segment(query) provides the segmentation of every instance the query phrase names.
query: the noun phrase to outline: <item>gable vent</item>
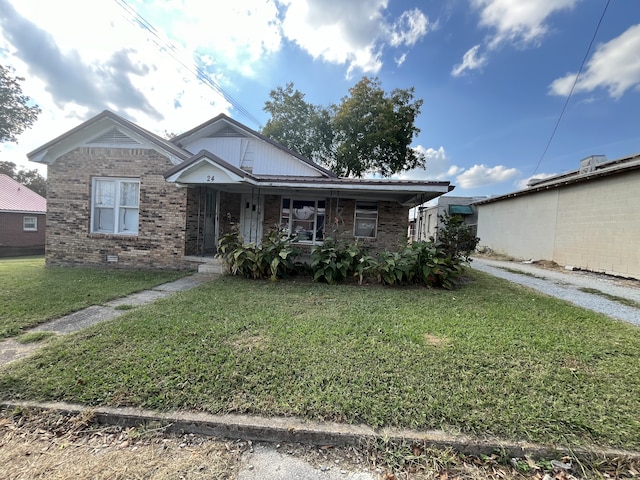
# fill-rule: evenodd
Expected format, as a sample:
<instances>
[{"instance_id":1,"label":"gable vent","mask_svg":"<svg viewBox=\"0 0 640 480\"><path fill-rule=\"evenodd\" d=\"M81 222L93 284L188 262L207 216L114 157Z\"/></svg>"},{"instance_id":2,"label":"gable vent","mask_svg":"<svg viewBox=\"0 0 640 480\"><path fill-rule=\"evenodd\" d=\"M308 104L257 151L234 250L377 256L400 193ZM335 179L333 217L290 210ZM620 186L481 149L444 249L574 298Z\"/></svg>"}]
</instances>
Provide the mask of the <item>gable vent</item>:
<instances>
[{"instance_id":1,"label":"gable vent","mask_svg":"<svg viewBox=\"0 0 640 480\"><path fill-rule=\"evenodd\" d=\"M208 138L231 137L246 137L238 131L230 126L225 126L225 127L208 136Z\"/></svg>"},{"instance_id":2,"label":"gable vent","mask_svg":"<svg viewBox=\"0 0 640 480\"><path fill-rule=\"evenodd\" d=\"M86 144L128 145L140 145L140 143L134 139L114 127L110 130L102 135L91 140Z\"/></svg>"}]
</instances>

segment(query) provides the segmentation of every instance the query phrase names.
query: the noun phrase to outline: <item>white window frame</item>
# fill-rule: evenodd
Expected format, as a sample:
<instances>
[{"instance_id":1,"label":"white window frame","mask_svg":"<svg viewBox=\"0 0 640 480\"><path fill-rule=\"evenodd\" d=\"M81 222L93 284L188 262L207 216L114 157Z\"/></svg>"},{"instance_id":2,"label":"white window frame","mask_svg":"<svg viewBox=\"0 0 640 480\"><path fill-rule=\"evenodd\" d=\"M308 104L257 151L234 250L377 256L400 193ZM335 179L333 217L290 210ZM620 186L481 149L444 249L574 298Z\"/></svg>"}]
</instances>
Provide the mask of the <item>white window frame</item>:
<instances>
[{"instance_id":1,"label":"white window frame","mask_svg":"<svg viewBox=\"0 0 640 480\"><path fill-rule=\"evenodd\" d=\"M379 213L377 202L356 201L354 216L354 229L353 233L355 238L372 239L377 238L378 219ZM374 224L372 235L358 235L358 222L367 221Z\"/></svg>"},{"instance_id":2,"label":"white window frame","mask_svg":"<svg viewBox=\"0 0 640 480\"><path fill-rule=\"evenodd\" d=\"M129 236L138 236L139 228L140 192L140 179L134 178L94 177L92 181L91 206L90 232L97 234L105 234ZM136 184L138 194L135 205L127 205L122 203L121 193L123 184L126 183ZM113 197L109 203L97 203L98 182L110 183L113 184ZM100 220L101 210L113 210L112 221L113 224L111 228L101 226ZM135 211L136 217L135 226L131 223L127 224L125 219L123 228L121 218L126 219L126 215L128 211Z\"/></svg>"},{"instance_id":3,"label":"white window frame","mask_svg":"<svg viewBox=\"0 0 640 480\"><path fill-rule=\"evenodd\" d=\"M36 216L24 216L23 219L23 231L38 231L37 218ZM32 225L28 225L29 222Z\"/></svg>"},{"instance_id":4,"label":"white window frame","mask_svg":"<svg viewBox=\"0 0 640 480\"><path fill-rule=\"evenodd\" d=\"M311 239L300 237L296 238L298 242L304 244L318 245L323 243L324 236L324 232L326 225L326 207L328 203L326 199L294 197L282 197L280 209L280 223L284 233L290 236L295 236L301 232L292 231L293 225L293 202L313 202L313 220L309 220L312 224L312 229L306 232L312 231L312 235ZM323 217L323 222L320 229L323 231L323 238L319 240L317 234L319 229L318 224L318 217ZM324 202L324 211L323 215L318 215L318 202ZM285 215L284 206L287 200L289 203L289 211L288 216ZM298 219L298 222L305 222L301 219Z\"/></svg>"}]
</instances>

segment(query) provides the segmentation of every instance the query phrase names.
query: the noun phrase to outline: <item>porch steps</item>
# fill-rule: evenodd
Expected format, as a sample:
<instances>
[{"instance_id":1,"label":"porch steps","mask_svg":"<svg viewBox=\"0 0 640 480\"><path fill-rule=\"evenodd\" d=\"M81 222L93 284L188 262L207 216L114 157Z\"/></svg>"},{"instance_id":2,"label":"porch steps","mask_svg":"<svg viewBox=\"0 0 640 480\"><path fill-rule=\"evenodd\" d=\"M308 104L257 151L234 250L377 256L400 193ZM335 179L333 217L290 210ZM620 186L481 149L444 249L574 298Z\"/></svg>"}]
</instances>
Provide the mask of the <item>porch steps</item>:
<instances>
[{"instance_id":1,"label":"porch steps","mask_svg":"<svg viewBox=\"0 0 640 480\"><path fill-rule=\"evenodd\" d=\"M197 269L198 273L207 273L222 274L226 273L225 265L222 259L214 257L187 256L185 260L198 264Z\"/></svg>"}]
</instances>

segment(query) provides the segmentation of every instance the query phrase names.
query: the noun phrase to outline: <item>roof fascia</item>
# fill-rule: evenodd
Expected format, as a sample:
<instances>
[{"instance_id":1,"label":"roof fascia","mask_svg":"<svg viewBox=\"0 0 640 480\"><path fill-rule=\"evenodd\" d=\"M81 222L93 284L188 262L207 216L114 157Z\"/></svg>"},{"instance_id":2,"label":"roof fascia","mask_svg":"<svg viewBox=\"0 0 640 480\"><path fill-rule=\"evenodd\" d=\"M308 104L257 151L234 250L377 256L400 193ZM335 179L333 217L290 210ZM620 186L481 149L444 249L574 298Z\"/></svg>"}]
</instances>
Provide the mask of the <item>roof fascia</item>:
<instances>
[{"instance_id":1,"label":"roof fascia","mask_svg":"<svg viewBox=\"0 0 640 480\"><path fill-rule=\"evenodd\" d=\"M189 153L169 142L110 111L106 110L57 137L27 154L27 158L31 161L38 163L51 164L60 156L80 146L92 136L97 133L90 130L106 121L105 125L120 127L128 131L135 137L145 143L150 143L158 150L168 155L172 162L177 163L189 157ZM48 158L49 154L68 142L68 146L55 154L55 158ZM98 129L100 131L107 131L107 128Z\"/></svg>"},{"instance_id":2,"label":"roof fascia","mask_svg":"<svg viewBox=\"0 0 640 480\"><path fill-rule=\"evenodd\" d=\"M640 169L640 154L635 156L625 158L620 160L629 160L629 163L621 164L617 161L609 162L619 164L612 168L604 168L585 174L577 174L573 176L567 176L567 174L558 177L558 181L542 184L538 186L533 186L527 189L514 192L490 198L478 202L474 202L475 205L483 205L544 191L557 189L566 186L581 183L606 177L621 174L626 172Z\"/></svg>"}]
</instances>

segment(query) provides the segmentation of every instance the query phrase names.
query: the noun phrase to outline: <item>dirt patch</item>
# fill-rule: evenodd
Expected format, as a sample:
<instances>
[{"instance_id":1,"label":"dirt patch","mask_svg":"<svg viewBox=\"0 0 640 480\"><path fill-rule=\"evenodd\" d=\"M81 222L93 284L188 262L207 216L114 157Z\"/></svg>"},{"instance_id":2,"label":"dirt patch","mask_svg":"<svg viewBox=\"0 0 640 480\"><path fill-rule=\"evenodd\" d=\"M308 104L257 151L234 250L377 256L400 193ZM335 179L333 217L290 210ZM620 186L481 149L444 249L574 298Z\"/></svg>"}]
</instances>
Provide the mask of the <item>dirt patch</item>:
<instances>
[{"instance_id":1,"label":"dirt patch","mask_svg":"<svg viewBox=\"0 0 640 480\"><path fill-rule=\"evenodd\" d=\"M268 343L268 338L264 336L260 335L248 334L248 333L236 337L232 342L231 345L235 350L246 351L259 350L263 350Z\"/></svg>"},{"instance_id":2,"label":"dirt patch","mask_svg":"<svg viewBox=\"0 0 640 480\"><path fill-rule=\"evenodd\" d=\"M436 347L446 347L450 345L450 340L445 337L440 337L426 333L424 336L425 344Z\"/></svg>"},{"instance_id":3,"label":"dirt patch","mask_svg":"<svg viewBox=\"0 0 640 480\"><path fill-rule=\"evenodd\" d=\"M233 442L192 435L169 435L158 429L142 427L124 429L116 426L102 426L93 422L91 415L66 416L58 413L7 412L0 413L0 460L4 478L15 480L84 478L99 479L133 478L138 479L233 479L238 463L239 451Z\"/></svg>"}]
</instances>

